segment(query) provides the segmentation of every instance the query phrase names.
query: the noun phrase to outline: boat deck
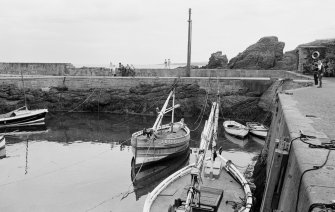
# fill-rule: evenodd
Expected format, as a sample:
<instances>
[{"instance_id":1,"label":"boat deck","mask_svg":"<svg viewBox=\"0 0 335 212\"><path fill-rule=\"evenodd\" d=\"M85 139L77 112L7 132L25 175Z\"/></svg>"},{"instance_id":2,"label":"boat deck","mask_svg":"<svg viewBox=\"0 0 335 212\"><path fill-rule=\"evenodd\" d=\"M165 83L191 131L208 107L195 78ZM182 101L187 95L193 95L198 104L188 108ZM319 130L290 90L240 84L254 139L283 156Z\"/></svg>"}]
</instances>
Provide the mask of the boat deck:
<instances>
[{"instance_id":1,"label":"boat deck","mask_svg":"<svg viewBox=\"0 0 335 212\"><path fill-rule=\"evenodd\" d=\"M223 196L221 200L218 208L218 212L222 212L235 211L233 207L235 206L234 202L241 203L245 196L243 189L239 183L235 181L235 179L223 169L221 171L220 178L216 179L205 178L202 173L202 183L199 184L203 187L207 187L214 188L213 190L222 189L223 191ZM157 197L153 203L151 207L151 212L156 212L167 211L170 205L174 205L174 200L182 197L186 186L190 184L191 178L190 174L188 174L178 179L171 184L166 187Z\"/></svg>"},{"instance_id":2,"label":"boat deck","mask_svg":"<svg viewBox=\"0 0 335 212\"><path fill-rule=\"evenodd\" d=\"M157 139L174 139L182 137L186 135L188 133L182 128L179 129L175 130L175 128L173 132L170 132L170 130L161 130L155 135ZM146 139L147 137L146 135L142 135L142 134L137 137L139 140Z\"/></svg>"}]
</instances>

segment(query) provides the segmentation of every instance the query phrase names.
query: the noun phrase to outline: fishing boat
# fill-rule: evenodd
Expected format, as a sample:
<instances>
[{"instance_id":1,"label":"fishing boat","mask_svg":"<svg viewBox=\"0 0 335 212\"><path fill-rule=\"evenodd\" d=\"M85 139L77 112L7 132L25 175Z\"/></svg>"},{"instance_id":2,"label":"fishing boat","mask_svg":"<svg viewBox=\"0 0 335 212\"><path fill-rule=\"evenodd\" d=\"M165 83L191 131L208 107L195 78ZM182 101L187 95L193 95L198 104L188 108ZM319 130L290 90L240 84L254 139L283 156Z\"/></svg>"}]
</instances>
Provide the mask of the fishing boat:
<instances>
[{"instance_id":1,"label":"fishing boat","mask_svg":"<svg viewBox=\"0 0 335 212\"><path fill-rule=\"evenodd\" d=\"M6 158L6 152L5 148L6 144L5 137L3 134L1 137L0 135L0 159L4 158L5 156Z\"/></svg>"},{"instance_id":2,"label":"fishing boat","mask_svg":"<svg viewBox=\"0 0 335 212\"><path fill-rule=\"evenodd\" d=\"M46 124L45 123L45 117L49 110L45 109L30 110L26 107L28 106L24 106L20 108L12 111L5 114L1 114L0 117L0 129L16 127L33 126L37 126Z\"/></svg>"},{"instance_id":3,"label":"fishing boat","mask_svg":"<svg viewBox=\"0 0 335 212\"><path fill-rule=\"evenodd\" d=\"M181 106L178 104L175 105L175 89L172 89L162 108L158 114L157 118L152 128L146 129L136 132L132 134L131 143L133 153L134 157L134 166L136 169L156 163L165 160L169 159L185 154L185 150L189 150L190 131L182 119L178 122L174 122L174 110ZM165 114L172 111L171 122L172 123L163 125L162 120ZM168 104L172 96L172 106L168 109Z\"/></svg>"},{"instance_id":4,"label":"fishing boat","mask_svg":"<svg viewBox=\"0 0 335 212\"><path fill-rule=\"evenodd\" d=\"M239 123L235 121L229 120L228 121L224 121L223 124L225 131L225 132L229 134L240 138L244 138L248 133L249 131L247 127L246 126Z\"/></svg>"},{"instance_id":5,"label":"fishing boat","mask_svg":"<svg viewBox=\"0 0 335 212\"><path fill-rule=\"evenodd\" d=\"M252 204L252 195L247 181L230 160L225 159L219 152L218 157L214 157L217 153L216 148L217 133L219 109L219 104L214 102L212 106L209 118L206 122L201 137L201 141L199 149L195 158L195 162L179 170L162 181L147 197L144 205L143 212L156 212L165 211L174 212L197 211L212 211L216 212L243 211L248 212ZM212 145L211 151L206 150Z\"/></svg>"},{"instance_id":6,"label":"fishing boat","mask_svg":"<svg viewBox=\"0 0 335 212\"><path fill-rule=\"evenodd\" d=\"M256 122L247 122L246 124L248 129L249 129L250 134L253 134L251 135L256 136L260 138L265 139L267 136L269 128L260 123Z\"/></svg>"}]
</instances>

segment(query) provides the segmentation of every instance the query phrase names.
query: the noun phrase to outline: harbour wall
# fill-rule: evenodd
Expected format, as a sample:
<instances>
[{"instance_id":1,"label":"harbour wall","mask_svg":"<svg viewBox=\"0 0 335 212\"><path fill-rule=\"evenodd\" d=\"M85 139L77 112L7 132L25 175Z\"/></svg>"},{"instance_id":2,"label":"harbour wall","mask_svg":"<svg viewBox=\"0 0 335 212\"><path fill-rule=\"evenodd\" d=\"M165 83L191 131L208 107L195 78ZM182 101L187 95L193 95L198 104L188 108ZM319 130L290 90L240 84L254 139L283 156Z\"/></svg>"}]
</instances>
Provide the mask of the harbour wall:
<instances>
[{"instance_id":1,"label":"harbour wall","mask_svg":"<svg viewBox=\"0 0 335 212\"><path fill-rule=\"evenodd\" d=\"M24 75L38 75L61 76L113 76L109 68L99 67L84 67L78 68L74 67L71 63L0 63L0 74L9 75L20 75L21 73ZM190 77L258 77L281 78L306 79L307 77L298 73L289 71L281 70L253 70L231 69L192 69L190 73ZM182 77L186 76L186 70L183 68L179 68L175 69L135 69L135 76L142 77ZM121 74L117 71L117 75Z\"/></svg>"},{"instance_id":2,"label":"harbour wall","mask_svg":"<svg viewBox=\"0 0 335 212\"><path fill-rule=\"evenodd\" d=\"M278 94L268 138L262 153L267 155L266 164L266 179L262 202L261 212L274 211L296 212L311 211L311 208L320 203L320 208L323 208L322 204L330 204L334 202L335 198L335 152L322 148L311 148L307 143L320 144L330 141L333 136L334 122L333 110L327 105L333 105L332 101L335 85L327 91L324 99L320 97L324 95L317 92L323 92L313 87L282 91ZM316 136L312 138L306 138L304 135Z\"/></svg>"},{"instance_id":3,"label":"harbour wall","mask_svg":"<svg viewBox=\"0 0 335 212\"><path fill-rule=\"evenodd\" d=\"M94 88L114 89L129 90L130 88L142 85L168 84L173 85L177 81L182 84L194 84L199 85L201 89L206 89L210 92L216 93L219 86L221 93L236 93L244 91L262 94L273 82L270 78L216 78L182 77L178 78L174 77L98 77L62 76L23 76L24 79L22 83L21 77L17 76L12 76L10 77L4 77L0 78L0 84L13 84L19 88L23 88L23 83L25 88L30 89L38 89L47 90L53 87L65 87L70 90L88 90Z\"/></svg>"}]
</instances>

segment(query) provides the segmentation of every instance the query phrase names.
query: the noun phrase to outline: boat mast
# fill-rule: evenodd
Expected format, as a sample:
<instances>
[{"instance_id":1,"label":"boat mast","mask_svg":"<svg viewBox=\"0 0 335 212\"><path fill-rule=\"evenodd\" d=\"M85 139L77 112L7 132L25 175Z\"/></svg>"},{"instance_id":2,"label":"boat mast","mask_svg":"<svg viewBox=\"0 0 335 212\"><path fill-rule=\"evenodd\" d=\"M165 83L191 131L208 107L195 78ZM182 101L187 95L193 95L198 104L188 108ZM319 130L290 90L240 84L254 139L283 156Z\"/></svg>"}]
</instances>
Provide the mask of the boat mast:
<instances>
[{"instance_id":1,"label":"boat mast","mask_svg":"<svg viewBox=\"0 0 335 212\"><path fill-rule=\"evenodd\" d=\"M189 8L189 17L188 24L189 22L188 27L188 47L187 60L186 77L190 77L191 63L191 39L192 27L191 12L191 8Z\"/></svg>"},{"instance_id":2,"label":"boat mast","mask_svg":"<svg viewBox=\"0 0 335 212\"><path fill-rule=\"evenodd\" d=\"M171 126L171 132L173 132L174 117L174 113L175 99L175 88L173 89L172 102L172 111Z\"/></svg>"}]
</instances>

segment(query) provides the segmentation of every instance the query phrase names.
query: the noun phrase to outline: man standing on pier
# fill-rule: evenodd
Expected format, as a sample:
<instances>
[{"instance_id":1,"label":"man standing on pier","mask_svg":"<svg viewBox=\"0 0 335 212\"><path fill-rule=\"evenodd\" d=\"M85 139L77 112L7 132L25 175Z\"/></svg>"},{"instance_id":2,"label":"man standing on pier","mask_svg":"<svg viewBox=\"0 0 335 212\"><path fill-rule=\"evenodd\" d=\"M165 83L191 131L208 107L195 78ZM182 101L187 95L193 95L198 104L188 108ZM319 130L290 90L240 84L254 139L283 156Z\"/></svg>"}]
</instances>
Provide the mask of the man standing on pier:
<instances>
[{"instance_id":1,"label":"man standing on pier","mask_svg":"<svg viewBox=\"0 0 335 212\"><path fill-rule=\"evenodd\" d=\"M319 85L317 88L322 88L322 78L324 74L325 70L324 72L324 65L323 65L321 60L319 60L318 63L318 71Z\"/></svg>"}]
</instances>

